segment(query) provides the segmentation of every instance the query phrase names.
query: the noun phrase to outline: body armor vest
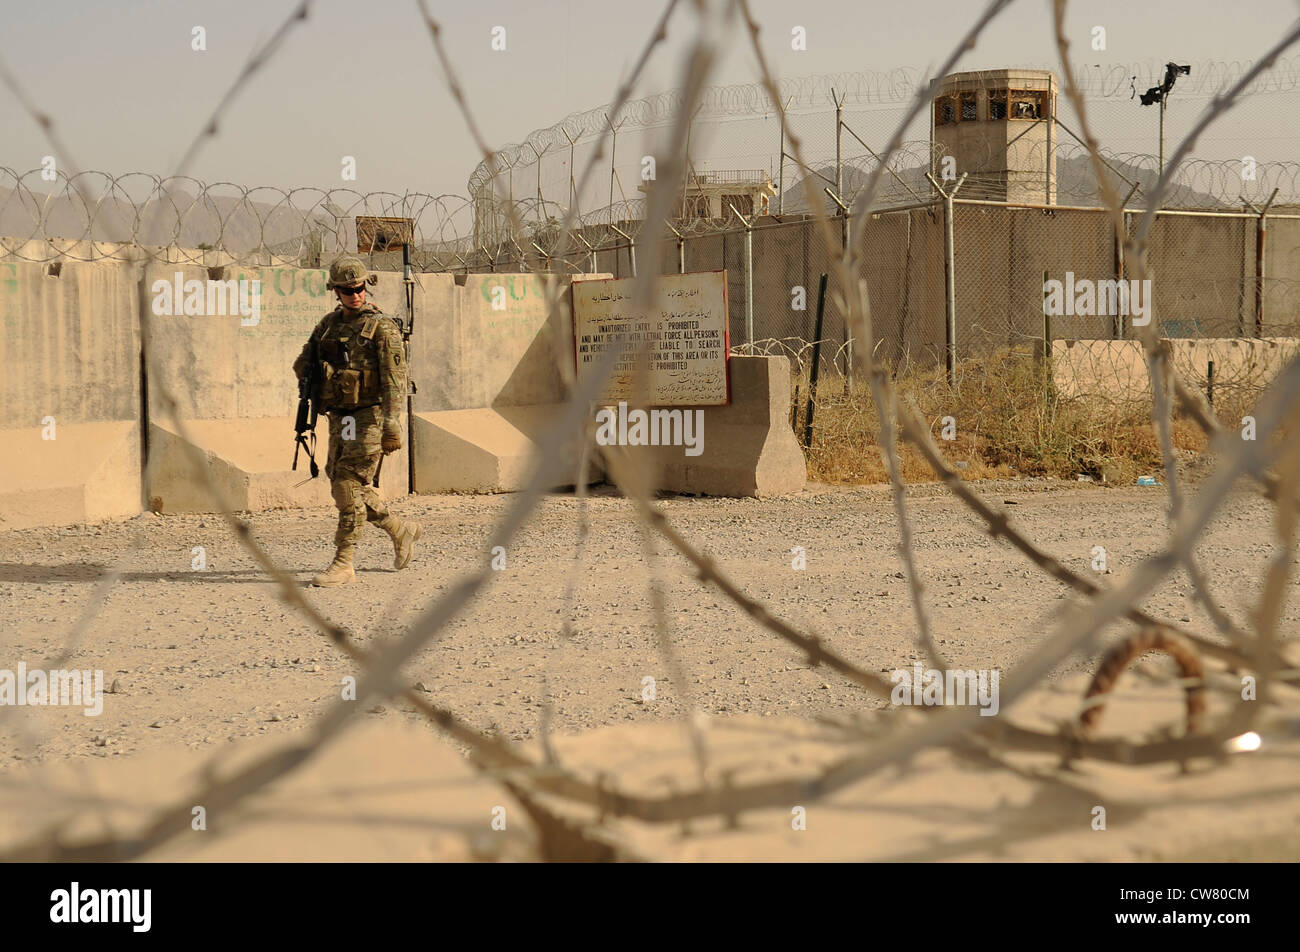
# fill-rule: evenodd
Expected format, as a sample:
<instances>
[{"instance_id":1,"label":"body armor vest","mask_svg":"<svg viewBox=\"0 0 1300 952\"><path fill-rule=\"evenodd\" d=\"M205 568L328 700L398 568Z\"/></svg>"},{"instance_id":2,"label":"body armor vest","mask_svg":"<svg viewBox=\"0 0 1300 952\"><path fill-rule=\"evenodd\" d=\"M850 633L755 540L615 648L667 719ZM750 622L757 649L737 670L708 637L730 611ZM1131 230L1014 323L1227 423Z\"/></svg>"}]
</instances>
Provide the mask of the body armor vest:
<instances>
[{"instance_id":1,"label":"body armor vest","mask_svg":"<svg viewBox=\"0 0 1300 952\"><path fill-rule=\"evenodd\" d=\"M379 322L386 317L376 309L359 313L349 320L342 312L330 324L319 340L319 357L321 364L321 400L325 410L352 410L379 405L381 401L379 356L377 334Z\"/></svg>"}]
</instances>

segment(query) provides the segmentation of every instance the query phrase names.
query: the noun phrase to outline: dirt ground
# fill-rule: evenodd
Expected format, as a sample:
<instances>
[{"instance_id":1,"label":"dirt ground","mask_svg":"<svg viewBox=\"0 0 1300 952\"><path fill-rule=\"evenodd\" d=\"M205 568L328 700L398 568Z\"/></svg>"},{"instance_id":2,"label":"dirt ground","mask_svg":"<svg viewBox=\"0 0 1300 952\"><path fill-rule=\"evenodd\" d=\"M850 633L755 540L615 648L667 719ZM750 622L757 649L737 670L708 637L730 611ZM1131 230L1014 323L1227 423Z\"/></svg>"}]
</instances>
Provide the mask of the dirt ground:
<instances>
[{"instance_id":1,"label":"dirt ground","mask_svg":"<svg viewBox=\"0 0 1300 952\"><path fill-rule=\"evenodd\" d=\"M121 571L67 667L103 669L108 693L99 718L66 708L0 709L0 777L33 765L188 749L207 751L241 738L294 734L336 698L353 665L287 607L217 515L148 516L127 522L0 533L0 667L39 666L63 646L78 617L94 604L99 577L109 565ZM579 505L574 495L549 495L510 546L489 590L406 669L431 699L511 739L536 739L546 692L554 698L553 730L566 736L597 728L677 719L688 706L714 716L842 721L886 706L827 670L810 669L799 654L685 571L686 562L657 542L673 648L684 677L675 679L657 644L649 608L649 569L628 503L598 487L589 501L591 533L581 565L574 561ZM892 671L922 659L913 641L914 620L902 570L892 503L885 487L813 487L797 497L764 501L675 497L660 501L672 522L710 554L745 591L870 671ZM909 490L915 548L941 650L958 667L1008 670L1049 634L1066 591L1005 545L995 544L940 485L920 485ZM487 560L490 529L515 497L435 496L398 499L394 511L425 524L425 536L409 570L394 573L388 538L371 527L359 549L357 583L307 594L322 611L366 643L390 637L477 562ZM1166 532L1164 487L1109 489L1070 483L1027 480L977 484L1032 539L1078 572L1093 574L1094 546L1105 547L1109 584L1118 584L1137 561L1156 552ZM1262 565L1273 549L1268 503L1243 489L1224 507L1197 549L1215 592L1232 617L1244 620L1259 591ZM304 582L330 561L333 509L251 513L255 535L276 560ZM1209 636L1214 630L1184 576L1169 578L1144 604L1149 612ZM1161 714L1144 728L1178 720L1182 706L1175 687L1152 688ZM1075 692L1096 661L1073 658L1052 677ZM423 723L413 710L389 701L361 718ZM564 585L576 571L572 641L561 638ZM1299 608L1291 597L1280 629L1294 639ZM1124 700L1116 699L1105 717L1124 723ZM792 568L795 546L806 552L806 570ZM654 679L654 700L642 699L647 677ZM193 569L200 546L207 568ZM1111 638L1132 629L1114 625Z\"/></svg>"}]
</instances>

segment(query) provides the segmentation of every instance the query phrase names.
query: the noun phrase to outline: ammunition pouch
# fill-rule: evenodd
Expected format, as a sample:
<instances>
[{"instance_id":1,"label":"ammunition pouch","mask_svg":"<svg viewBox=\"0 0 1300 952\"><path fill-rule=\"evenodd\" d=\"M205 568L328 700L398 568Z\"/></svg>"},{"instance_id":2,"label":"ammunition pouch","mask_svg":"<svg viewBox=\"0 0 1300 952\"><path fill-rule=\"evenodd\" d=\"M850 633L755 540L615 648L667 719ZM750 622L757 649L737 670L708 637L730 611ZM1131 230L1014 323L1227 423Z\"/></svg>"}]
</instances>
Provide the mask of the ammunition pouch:
<instances>
[{"instance_id":1,"label":"ammunition pouch","mask_svg":"<svg viewBox=\"0 0 1300 952\"><path fill-rule=\"evenodd\" d=\"M361 371L348 369L340 371L333 376L334 392L334 402L343 406L355 406L361 402Z\"/></svg>"},{"instance_id":2,"label":"ammunition pouch","mask_svg":"<svg viewBox=\"0 0 1300 952\"><path fill-rule=\"evenodd\" d=\"M378 372L370 369L339 369L327 362L322 362L322 401L325 407L331 409L347 409L378 404L381 400Z\"/></svg>"}]
</instances>

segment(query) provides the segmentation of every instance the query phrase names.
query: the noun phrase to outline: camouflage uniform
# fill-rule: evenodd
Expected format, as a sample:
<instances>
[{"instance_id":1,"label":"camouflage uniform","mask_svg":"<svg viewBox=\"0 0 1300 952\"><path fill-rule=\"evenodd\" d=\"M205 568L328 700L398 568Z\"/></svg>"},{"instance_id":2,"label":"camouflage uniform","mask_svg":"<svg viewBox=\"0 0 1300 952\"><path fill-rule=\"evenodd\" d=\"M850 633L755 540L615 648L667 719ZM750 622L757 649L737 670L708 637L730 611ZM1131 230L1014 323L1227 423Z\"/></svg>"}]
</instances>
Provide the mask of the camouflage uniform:
<instances>
[{"instance_id":1,"label":"camouflage uniform","mask_svg":"<svg viewBox=\"0 0 1300 952\"><path fill-rule=\"evenodd\" d=\"M421 535L421 526L393 517L371 483L383 454L384 440L401 445L401 422L408 386L402 338L397 323L368 302L355 309L337 308L325 316L312 332L321 366L320 405L329 415L329 448L325 471L339 515L335 536L336 556L329 569L312 580L315 585L339 585L353 580L353 552L366 521L375 523L392 537L396 551L395 568L402 569L409 563L414 543ZM329 287L363 283L367 272L359 259L343 257L331 266ZM299 378L308 370L310 341L292 366ZM345 426L355 430L344 439Z\"/></svg>"}]
</instances>

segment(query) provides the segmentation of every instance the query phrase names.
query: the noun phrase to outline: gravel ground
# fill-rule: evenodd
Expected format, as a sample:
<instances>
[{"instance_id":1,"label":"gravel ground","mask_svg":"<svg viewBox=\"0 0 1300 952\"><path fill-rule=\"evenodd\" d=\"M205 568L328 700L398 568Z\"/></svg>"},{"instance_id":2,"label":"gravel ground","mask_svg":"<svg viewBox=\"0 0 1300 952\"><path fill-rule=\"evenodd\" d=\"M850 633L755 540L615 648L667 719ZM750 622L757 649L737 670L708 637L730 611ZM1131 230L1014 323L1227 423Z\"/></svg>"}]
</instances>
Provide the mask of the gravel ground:
<instances>
[{"instance_id":1,"label":"gravel ground","mask_svg":"<svg viewBox=\"0 0 1300 952\"><path fill-rule=\"evenodd\" d=\"M163 747L207 748L234 738L301 730L338 695L352 664L285 605L218 515L148 516L121 523L0 533L0 668L40 667L64 645L79 616L95 607L99 577L108 565L121 570L66 666L103 670L108 694L99 718L68 708L0 709L0 766L77 757L107 757ZM845 717L877 703L831 672L809 668L798 653L693 577L675 552L657 559L664 583L672 649L683 673L677 678L659 648L649 609L649 570L628 503L599 488L590 500L591 534L575 586L572 640L561 638L564 587L574 571L579 503L573 495L549 495L514 541L487 591L407 667L431 699L509 738L536 737L548 684L555 700L555 731L679 716L688 703L708 713ZM869 670L889 671L920 659L888 489L813 486L797 497L767 501L672 497L661 502L671 521L777 615L816 632L837 650ZM915 549L941 650L960 667L1008 669L1047 636L1066 591L1008 547L994 543L940 485L921 485L909 490ZM368 644L388 638L483 559L492 527L515 497L437 496L399 499L394 511L425 523L425 534L411 568L394 573L388 538L371 528L359 549L357 583L307 595L326 614ZM1033 541L1077 571L1093 574L1093 546L1104 546L1112 585L1164 538L1166 491L1026 480L977 484ZM1231 498L1197 549L1216 593L1234 617L1244 621L1273 543L1269 505L1244 490ZM258 541L303 583L331 559L332 508L248 515ZM1214 631L1183 576L1174 576L1145 601L1150 612L1208 635ZM405 704L388 701L366 717L418 718ZM1056 675L1091 670L1094 662L1072 659ZM1295 632L1294 598L1288 602L1281 630ZM792 568L794 546L806 552L806 570ZM647 678L654 678L654 700L642 700ZM201 546L207 569L193 570Z\"/></svg>"}]
</instances>

